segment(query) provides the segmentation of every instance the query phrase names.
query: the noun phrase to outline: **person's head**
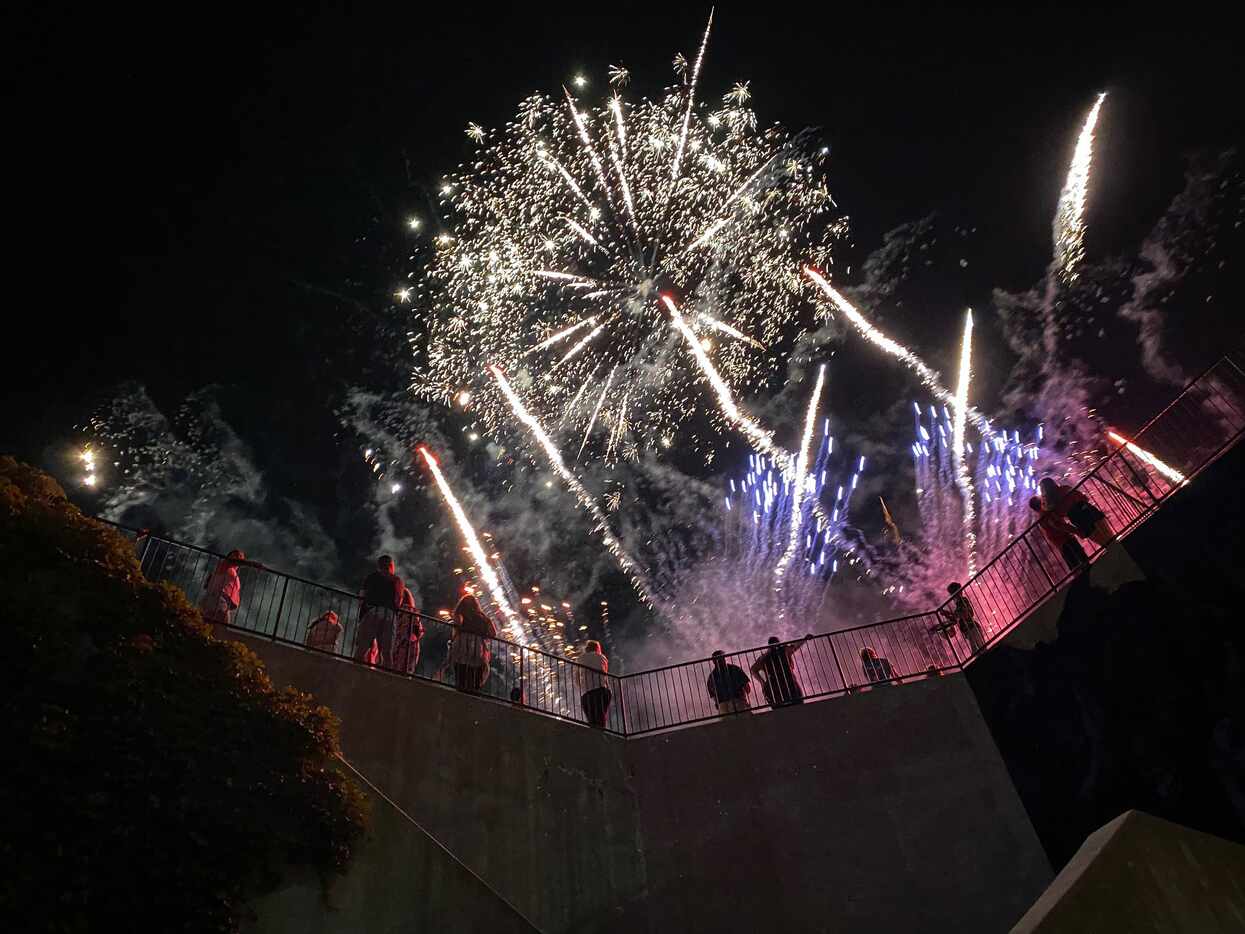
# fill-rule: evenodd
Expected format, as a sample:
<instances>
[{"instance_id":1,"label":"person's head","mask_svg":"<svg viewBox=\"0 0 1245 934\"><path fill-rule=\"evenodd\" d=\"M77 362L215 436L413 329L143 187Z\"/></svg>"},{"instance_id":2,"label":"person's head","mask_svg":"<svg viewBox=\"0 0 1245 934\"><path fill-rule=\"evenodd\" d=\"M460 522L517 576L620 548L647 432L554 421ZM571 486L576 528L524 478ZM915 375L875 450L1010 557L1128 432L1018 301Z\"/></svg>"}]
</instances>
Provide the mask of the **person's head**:
<instances>
[{"instance_id":1,"label":"person's head","mask_svg":"<svg viewBox=\"0 0 1245 934\"><path fill-rule=\"evenodd\" d=\"M960 582L952 582L947 585L947 593L953 596L958 593L962 588Z\"/></svg>"},{"instance_id":2,"label":"person's head","mask_svg":"<svg viewBox=\"0 0 1245 934\"><path fill-rule=\"evenodd\" d=\"M245 560L245 553L240 549L234 549L229 552L226 559L233 561L241 561Z\"/></svg>"},{"instance_id":3,"label":"person's head","mask_svg":"<svg viewBox=\"0 0 1245 934\"><path fill-rule=\"evenodd\" d=\"M863 647L861 650L861 661L871 661L876 660L876 652L870 647Z\"/></svg>"},{"instance_id":4,"label":"person's head","mask_svg":"<svg viewBox=\"0 0 1245 934\"><path fill-rule=\"evenodd\" d=\"M602 654L602 648L599 641L590 639L585 642L585 652L591 654Z\"/></svg>"},{"instance_id":5,"label":"person's head","mask_svg":"<svg viewBox=\"0 0 1245 934\"><path fill-rule=\"evenodd\" d=\"M1056 482L1053 478L1047 477L1040 480L1039 487L1042 498L1048 503L1054 502L1058 494L1058 486Z\"/></svg>"},{"instance_id":6,"label":"person's head","mask_svg":"<svg viewBox=\"0 0 1245 934\"><path fill-rule=\"evenodd\" d=\"M454 610L454 617L460 624L469 619L475 621L485 617L476 595L468 593L460 599Z\"/></svg>"},{"instance_id":7,"label":"person's head","mask_svg":"<svg viewBox=\"0 0 1245 934\"><path fill-rule=\"evenodd\" d=\"M1040 513L1042 510L1042 503L1040 498L1036 496L1030 498L1029 505L1032 510Z\"/></svg>"},{"instance_id":8,"label":"person's head","mask_svg":"<svg viewBox=\"0 0 1245 934\"><path fill-rule=\"evenodd\" d=\"M780 643L779 637L774 636L768 637L767 644L770 645L776 645Z\"/></svg>"},{"instance_id":9,"label":"person's head","mask_svg":"<svg viewBox=\"0 0 1245 934\"><path fill-rule=\"evenodd\" d=\"M711 661L715 668L724 668L726 663L725 653L721 650L715 650L711 656Z\"/></svg>"},{"instance_id":10,"label":"person's head","mask_svg":"<svg viewBox=\"0 0 1245 934\"><path fill-rule=\"evenodd\" d=\"M382 555L377 560L377 568L382 572L392 574L395 567L393 558L387 555Z\"/></svg>"},{"instance_id":11,"label":"person's head","mask_svg":"<svg viewBox=\"0 0 1245 934\"><path fill-rule=\"evenodd\" d=\"M331 625L336 625L339 621L338 614L331 610L329 610L321 617L325 622Z\"/></svg>"}]
</instances>

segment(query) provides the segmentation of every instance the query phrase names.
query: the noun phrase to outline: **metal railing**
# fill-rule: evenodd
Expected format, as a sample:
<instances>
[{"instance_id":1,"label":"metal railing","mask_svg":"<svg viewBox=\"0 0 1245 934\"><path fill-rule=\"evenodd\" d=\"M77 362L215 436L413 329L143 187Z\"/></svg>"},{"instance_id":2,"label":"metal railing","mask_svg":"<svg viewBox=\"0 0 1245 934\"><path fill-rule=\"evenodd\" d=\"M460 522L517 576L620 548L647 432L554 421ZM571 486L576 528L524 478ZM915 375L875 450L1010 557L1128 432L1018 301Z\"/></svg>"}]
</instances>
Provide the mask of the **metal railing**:
<instances>
[{"instance_id":1,"label":"metal railing","mask_svg":"<svg viewBox=\"0 0 1245 934\"><path fill-rule=\"evenodd\" d=\"M391 638L390 646L377 644L373 655L373 628L361 629L365 613L359 595L263 567L244 565L237 567L242 593L238 608L231 615L227 628L282 643L299 646L401 676L431 681L508 702L558 718L595 725L610 733L623 734L625 721L619 677L590 669L570 659L505 640L465 633L449 620L412 611L394 611L378 621ZM144 575L150 579L169 582L181 588L196 605L206 592L204 585L223 556L203 548L128 530L135 541ZM310 627L330 611L336 614L338 631L319 641L312 636ZM469 648L456 652L452 646L456 639Z\"/></svg>"},{"instance_id":2,"label":"metal railing","mask_svg":"<svg viewBox=\"0 0 1245 934\"><path fill-rule=\"evenodd\" d=\"M973 623L961 626L951 617L952 599L933 610L777 645L736 651L717 660L700 659L619 677L594 671L569 659L502 639L471 636L487 647L479 666L456 666L452 642L461 636L457 626L444 619L403 611L392 630L401 647L372 659L360 639L360 596L262 567L239 567L243 598L228 626L279 642L300 645L406 677L437 681L562 719L592 725L622 737L673 728L719 717L778 707L960 670L989 648L1080 572L1055 549L1036 523L1020 534L962 587L961 594L973 608ZM1245 429L1245 354L1238 352L1221 358L1130 439L1136 448L1120 445L1075 486L1103 513L1113 541L1127 534L1161 506L1164 500L1230 448ZM137 540L144 575L181 586L195 603L220 554L151 535ZM308 646L309 626L329 609L337 614L341 632L322 647ZM1105 546L1088 542L1087 565L1101 555Z\"/></svg>"}]
</instances>

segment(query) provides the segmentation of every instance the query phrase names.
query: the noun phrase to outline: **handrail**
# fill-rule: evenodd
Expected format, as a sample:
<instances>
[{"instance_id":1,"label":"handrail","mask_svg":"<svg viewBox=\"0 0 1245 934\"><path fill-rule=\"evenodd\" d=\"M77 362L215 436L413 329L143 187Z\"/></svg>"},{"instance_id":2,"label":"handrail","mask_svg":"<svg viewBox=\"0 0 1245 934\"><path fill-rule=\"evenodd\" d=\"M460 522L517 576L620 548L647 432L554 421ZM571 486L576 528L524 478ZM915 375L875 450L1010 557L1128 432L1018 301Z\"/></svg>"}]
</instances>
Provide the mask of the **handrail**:
<instances>
[{"instance_id":1,"label":"handrail","mask_svg":"<svg viewBox=\"0 0 1245 934\"><path fill-rule=\"evenodd\" d=\"M773 645L734 650L725 657L769 671L781 684L761 683L771 696L712 710L701 680L713 657L700 658L619 676L600 672L566 657L500 638L474 636L498 652L491 658L510 657L512 681L522 689L536 676L539 696L519 698L525 709L578 722L590 722L610 733L626 736L695 723L729 712L743 712L851 692L856 689L964 669L1081 571L1047 544L1036 520L1020 532L965 584L960 591L975 610L970 622L947 620L951 596L935 608L777 644L787 662L784 676ZM1075 484L1105 515L1111 538L1096 544L1092 555L1082 555L1085 566L1102 554L1105 545L1125 535L1160 508L1167 498L1234 444L1245 431L1245 369L1228 354L1202 372L1132 437L1161 433L1169 422L1176 431L1187 422L1197 426L1197 436L1187 448L1196 462L1175 465L1184 480L1176 482L1123 445L1107 454ZM261 566L255 570L282 582L281 596L268 638L292 645L306 642L279 635L290 582L342 602L342 640L353 623L356 640L362 620L348 618L361 601L357 594ZM605 699L588 700L588 690L582 694L583 718L569 711L565 681L568 675L572 691L592 685L605 689ZM166 565L170 548L220 559L225 557L209 549L146 533L147 539L167 546L158 574ZM457 623L415 611L399 611L432 624L447 642L458 635ZM863 679L843 668L840 649L862 654ZM887 652L873 661L864 661L865 638ZM100 520L136 535L141 532L108 520ZM305 599L294 598L306 620ZM412 668L398 673L427 679ZM1140 488L1150 502L1128 491ZM147 574L148 548L141 558ZM258 632L246 626L232 625L233 629Z\"/></svg>"}]
</instances>

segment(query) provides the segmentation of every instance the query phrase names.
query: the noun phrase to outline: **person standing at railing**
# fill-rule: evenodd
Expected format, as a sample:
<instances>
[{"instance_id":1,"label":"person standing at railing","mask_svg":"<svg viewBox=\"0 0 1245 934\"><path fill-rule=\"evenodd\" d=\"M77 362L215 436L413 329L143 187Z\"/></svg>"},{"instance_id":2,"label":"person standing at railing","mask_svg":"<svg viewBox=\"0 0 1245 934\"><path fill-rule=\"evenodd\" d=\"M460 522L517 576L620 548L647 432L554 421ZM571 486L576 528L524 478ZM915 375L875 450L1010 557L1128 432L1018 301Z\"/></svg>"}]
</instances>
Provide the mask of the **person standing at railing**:
<instances>
[{"instance_id":1,"label":"person standing at railing","mask_svg":"<svg viewBox=\"0 0 1245 934\"><path fill-rule=\"evenodd\" d=\"M376 570L370 573L365 580L360 598L360 620L356 643L356 659L361 662L388 667L392 662L392 648L395 630L405 588L402 579L396 575L393 559L386 555L378 558Z\"/></svg>"},{"instance_id":2,"label":"person standing at railing","mask_svg":"<svg viewBox=\"0 0 1245 934\"><path fill-rule=\"evenodd\" d=\"M247 560L243 551L236 549L229 552L227 556L219 561L216 567L204 582L204 593L200 600L199 607L205 622L226 627L232 624L234 615L240 606L241 590L241 582L237 568L244 566L259 568L264 566L258 562Z\"/></svg>"},{"instance_id":3,"label":"person standing at railing","mask_svg":"<svg viewBox=\"0 0 1245 934\"><path fill-rule=\"evenodd\" d=\"M468 692L478 692L483 686L491 659L491 640L497 636L496 624L484 613L475 595L467 594L461 598L454 611L453 618L457 628L449 650L448 662L454 670L456 687L460 690Z\"/></svg>"},{"instance_id":4,"label":"person standing at railing","mask_svg":"<svg viewBox=\"0 0 1245 934\"><path fill-rule=\"evenodd\" d=\"M750 679L739 666L726 661L725 654L722 650L717 650L712 653L711 660L712 668L707 680L707 688L709 696L716 704L721 715L736 713L752 713L749 697L751 690Z\"/></svg>"},{"instance_id":5,"label":"person standing at railing","mask_svg":"<svg viewBox=\"0 0 1245 934\"><path fill-rule=\"evenodd\" d=\"M612 700L612 693L606 685L604 676L608 671L608 660L603 654L601 644L596 640L587 640L584 653L578 661L586 670L580 671L584 689L581 698L581 707L590 725L599 729L605 729L610 704Z\"/></svg>"},{"instance_id":6,"label":"person standing at railing","mask_svg":"<svg viewBox=\"0 0 1245 934\"><path fill-rule=\"evenodd\" d=\"M810 633L801 640L783 645L775 635L768 638L768 650L750 667L751 673L761 681L763 693L773 708L804 703L803 691L793 668L793 656L814 636Z\"/></svg>"},{"instance_id":7,"label":"person standing at railing","mask_svg":"<svg viewBox=\"0 0 1245 934\"><path fill-rule=\"evenodd\" d=\"M947 591L951 598L949 605L938 608L937 613L940 622L929 631L941 633L949 644L952 640L952 634L956 629L969 644L973 654L982 650L986 642L984 632L976 619L973 604L964 596L960 582L951 582L947 587Z\"/></svg>"},{"instance_id":8,"label":"person standing at railing","mask_svg":"<svg viewBox=\"0 0 1245 934\"><path fill-rule=\"evenodd\" d=\"M397 671L408 674L414 674L418 665L420 654L420 642L426 630L418 615L413 595L409 588L404 587L401 600L401 605L394 643L393 666Z\"/></svg>"},{"instance_id":9,"label":"person standing at railing","mask_svg":"<svg viewBox=\"0 0 1245 934\"><path fill-rule=\"evenodd\" d=\"M1055 550L1059 551L1069 568L1074 571L1089 567L1088 557L1076 537L1076 530L1068 520L1053 511L1044 509L1040 498L1036 496L1029 500L1030 507L1038 516L1038 526L1046 539Z\"/></svg>"},{"instance_id":10,"label":"person standing at railing","mask_svg":"<svg viewBox=\"0 0 1245 934\"><path fill-rule=\"evenodd\" d=\"M1110 542L1113 536L1104 513L1094 505L1079 489L1058 484L1053 478L1048 477L1041 480L1039 485L1043 508L1067 519L1081 538L1090 539L1104 547Z\"/></svg>"},{"instance_id":11,"label":"person standing at railing","mask_svg":"<svg viewBox=\"0 0 1245 934\"><path fill-rule=\"evenodd\" d=\"M343 631L338 615L330 609L313 621L308 628L305 643L308 647L329 652L336 653L338 641Z\"/></svg>"},{"instance_id":12,"label":"person standing at railing","mask_svg":"<svg viewBox=\"0 0 1245 934\"><path fill-rule=\"evenodd\" d=\"M895 677L892 665L886 657L879 657L872 647L862 647L861 654L862 673L869 683L891 683Z\"/></svg>"}]
</instances>

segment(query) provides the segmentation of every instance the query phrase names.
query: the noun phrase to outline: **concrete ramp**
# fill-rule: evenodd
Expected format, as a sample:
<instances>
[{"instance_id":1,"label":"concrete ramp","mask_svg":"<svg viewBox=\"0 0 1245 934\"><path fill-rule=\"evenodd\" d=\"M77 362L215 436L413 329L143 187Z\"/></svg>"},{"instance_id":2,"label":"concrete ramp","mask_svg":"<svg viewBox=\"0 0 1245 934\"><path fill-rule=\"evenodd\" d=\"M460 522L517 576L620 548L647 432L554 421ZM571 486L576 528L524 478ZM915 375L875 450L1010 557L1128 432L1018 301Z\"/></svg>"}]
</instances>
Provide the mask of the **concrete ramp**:
<instances>
[{"instance_id":1,"label":"concrete ramp","mask_svg":"<svg viewBox=\"0 0 1245 934\"><path fill-rule=\"evenodd\" d=\"M1175 934L1224 934L1245 931L1245 847L1131 809L1093 833L1023 918L1012 929L1012 934L1080 934L1084 932L1127 932L1131 934Z\"/></svg>"}]
</instances>

